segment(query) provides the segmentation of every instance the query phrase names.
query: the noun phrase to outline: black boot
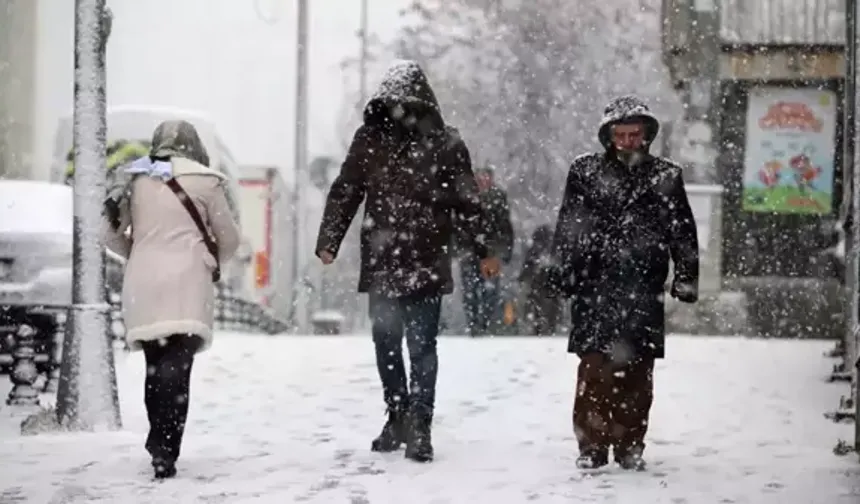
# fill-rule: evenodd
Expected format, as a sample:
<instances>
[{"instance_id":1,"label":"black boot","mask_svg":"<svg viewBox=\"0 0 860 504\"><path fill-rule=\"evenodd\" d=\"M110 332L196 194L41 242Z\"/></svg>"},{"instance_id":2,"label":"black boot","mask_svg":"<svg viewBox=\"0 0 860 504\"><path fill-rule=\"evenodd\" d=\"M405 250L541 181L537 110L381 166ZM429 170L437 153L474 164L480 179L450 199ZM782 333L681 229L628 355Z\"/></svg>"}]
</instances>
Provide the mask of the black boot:
<instances>
[{"instance_id":1,"label":"black boot","mask_svg":"<svg viewBox=\"0 0 860 504\"><path fill-rule=\"evenodd\" d=\"M154 471L154 477L157 479L165 479L174 477L176 473L175 461L157 457L152 459L152 464Z\"/></svg>"},{"instance_id":2,"label":"black boot","mask_svg":"<svg viewBox=\"0 0 860 504\"><path fill-rule=\"evenodd\" d=\"M394 408L388 407L388 418L382 429L381 433L371 442L371 450L374 452L392 452L398 450L402 443L406 443L406 436L407 416L405 408Z\"/></svg>"},{"instance_id":3,"label":"black boot","mask_svg":"<svg viewBox=\"0 0 860 504\"><path fill-rule=\"evenodd\" d=\"M434 452L432 444L431 433L432 416L427 414L413 414L409 418L406 443L405 457L417 462L429 462L433 460L434 456Z\"/></svg>"},{"instance_id":4,"label":"black boot","mask_svg":"<svg viewBox=\"0 0 860 504\"><path fill-rule=\"evenodd\" d=\"M616 456L616 461L622 469L633 471L643 471L647 470L647 464L640 453L632 452L634 453L629 453L622 456Z\"/></svg>"},{"instance_id":5,"label":"black boot","mask_svg":"<svg viewBox=\"0 0 860 504\"><path fill-rule=\"evenodd\" d=\"M576 468L585 470L602 468L608 464L608 454L600 451L592 450L587 450L582 452L576 461Z\"/></svg>"}]
</instances>

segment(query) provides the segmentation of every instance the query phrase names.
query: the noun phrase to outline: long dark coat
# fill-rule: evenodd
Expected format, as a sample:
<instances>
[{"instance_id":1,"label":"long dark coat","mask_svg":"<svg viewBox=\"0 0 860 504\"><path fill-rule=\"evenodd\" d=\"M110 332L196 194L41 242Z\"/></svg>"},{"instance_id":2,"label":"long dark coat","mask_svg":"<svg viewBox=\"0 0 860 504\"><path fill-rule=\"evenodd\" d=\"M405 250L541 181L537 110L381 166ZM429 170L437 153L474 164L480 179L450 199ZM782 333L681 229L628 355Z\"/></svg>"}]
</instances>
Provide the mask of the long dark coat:
<instances>
[{"instance_id":1,"label":"long dark coat","mask_svg":"<svg viewBox=\"0 0 860 504\"><path fill-rule=\"evenodd\" d=\"M356 132L340 172L329 192L316 246L317 256L324 250L336 255L349 226L361 203L365 202L365 215L361 228L361 270L358 288L360 292L372 292L392 297L420 294L450 294L453 289L450 246L454 219L471 237L470 245L481 259L488 256L480 227L481 207L467 147L455 129L444 125L437 101L424 73L415 62L404 62L392 67L364 110L364 122Z\"/></svg>"},{"instance_id":2,"label":"long dark coat","mask_svg":"<svg viewBox=\"0 0 860 504\"><path fill-rule=\"evenodd\" d=\"M552 288L551 284L553 267L552 254L552 228L548 225L542 225L535 230L518 279L526 292L524 318L530 326L527 330L531 330L536 335L554 334L560 318L561 304L557 298L551 294Z\"/></svg>"},{"instance_id":3,"label":"long dark coat","mask_svg":"<svg viewBox=\"0 0 860 504\"><path fill-rule=\"evenodd\" d=\"M607 353L617 360L640 356L665 357L664 287L669 271L669 259L674 262L675 284L683 284L694 292L684 300L693 302L698 283L699 266L697 233L694 218L686 194L679 166L665 159L648 156L642 163L631 168L617 160L608 141L608 128L616 122L648 113L649 141L656 135L656 122L641 102L638 108L606 110L614 114L602 123L600 137L607 148L606 152L580 156L571 164L554 239L554 254L559 261L561 286L571 298L571 331L568 350L579 355L592 352Z\"/></svg>"}]
</instances>

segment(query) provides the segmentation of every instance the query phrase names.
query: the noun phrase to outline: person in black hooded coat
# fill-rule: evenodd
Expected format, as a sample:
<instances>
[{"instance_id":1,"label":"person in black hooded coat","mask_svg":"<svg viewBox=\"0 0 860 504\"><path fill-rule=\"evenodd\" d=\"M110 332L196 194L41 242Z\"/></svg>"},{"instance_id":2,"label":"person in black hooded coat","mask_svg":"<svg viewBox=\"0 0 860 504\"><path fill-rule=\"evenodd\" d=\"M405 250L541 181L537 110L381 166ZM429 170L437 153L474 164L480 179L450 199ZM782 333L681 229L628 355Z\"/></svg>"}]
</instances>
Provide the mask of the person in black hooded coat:
<instances>
[{"instance_id":1,"label":"person in black hooded coat","mask_svg":"<svg viewBox=\"0 0 860 504\"><path fill-rule=\"evenodd\" d=\"M573 421L580 450L579 467L592 468L607 464L609 447L613 448L615 460L624 468L644 469L642 456L652 400L654 359L664 358L664 286L668 276L670 258L675 268L670 294L684 303L697 301L699 265L697 231L678 164L649 154L649 148L659 130L659 123L643 101L630 95L613 100L605 109L597 136L606 151L579 156L571 164L553 242L554 255L559 265L555 287L571 297L571 329L568 350L580 357Z\"/></svg>"},{"instance_id":2,"label":"person in black hooded coat","mask_svg":"<svg viewBox=\"0 0 860 504\"><path fill-rule=\"evenodd\" d=\"M390 452L406 443L405 457L418 461L430 461L433 457L431 434L438 363L436 348L442 296L453 291L450 244L455 220L470 238L468 244L480 259L483 274L488 277L497 275L501 265L485 245L481 225L482 210L468 150L455 128L445 125L435 96L422 69L414 61L401 61L390 68L364 110L364 123L357 129L340 173L329 190L315 251L325 265L334 261L344 237L362 201L366 207L361 232L359 291L369 293L369 308L378 369L389 416L379 436L370 444L373 451ZM402 341L405 335L410 359L409 386L403 360Z\"/></svg>"}]
</instances>

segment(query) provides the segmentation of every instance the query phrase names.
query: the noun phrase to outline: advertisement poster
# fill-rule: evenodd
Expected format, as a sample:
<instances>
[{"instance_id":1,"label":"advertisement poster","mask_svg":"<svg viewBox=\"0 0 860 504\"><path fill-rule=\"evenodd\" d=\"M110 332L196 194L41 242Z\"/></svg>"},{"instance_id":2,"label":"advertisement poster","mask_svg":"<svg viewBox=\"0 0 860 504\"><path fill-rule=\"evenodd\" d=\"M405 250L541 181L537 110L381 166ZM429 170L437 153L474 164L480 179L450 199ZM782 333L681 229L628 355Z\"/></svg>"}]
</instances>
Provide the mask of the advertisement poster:
<instances>
[{"instance_id":1,"label":"advertisement poster","mask_svg":"<svg viewBox=\"0 0 860 504\"><path fill-rule=\"evenodd\" d=\"M810 89L795 89L775 87L760 87L750 91L747 114L742 210L754 212L805 214L826 214L832 212L836 141L837 97L833 91Z\"/></svg>"}]
</instances>

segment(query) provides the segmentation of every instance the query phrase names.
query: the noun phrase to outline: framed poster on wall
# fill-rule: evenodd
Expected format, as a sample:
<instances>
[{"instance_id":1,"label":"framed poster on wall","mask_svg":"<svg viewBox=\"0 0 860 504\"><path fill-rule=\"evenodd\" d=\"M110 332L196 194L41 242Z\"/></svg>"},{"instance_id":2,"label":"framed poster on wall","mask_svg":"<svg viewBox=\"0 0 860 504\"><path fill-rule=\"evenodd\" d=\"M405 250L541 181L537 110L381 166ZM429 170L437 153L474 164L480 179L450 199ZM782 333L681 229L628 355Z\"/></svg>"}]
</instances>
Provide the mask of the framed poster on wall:
<instances>
[{"instance_id":1,"label":"framed poster on wall","mask_svg":"<svg viewBox=\"0 0 860 504\"><path fill-rule=\"evenodd\" d=\"M747 106L742 209L749 212L801 214L828 214L832 212L836 147L837 96L833 91L810 88L803 89L763 86L750 89Z\"/></svg>"}]
</instances>

